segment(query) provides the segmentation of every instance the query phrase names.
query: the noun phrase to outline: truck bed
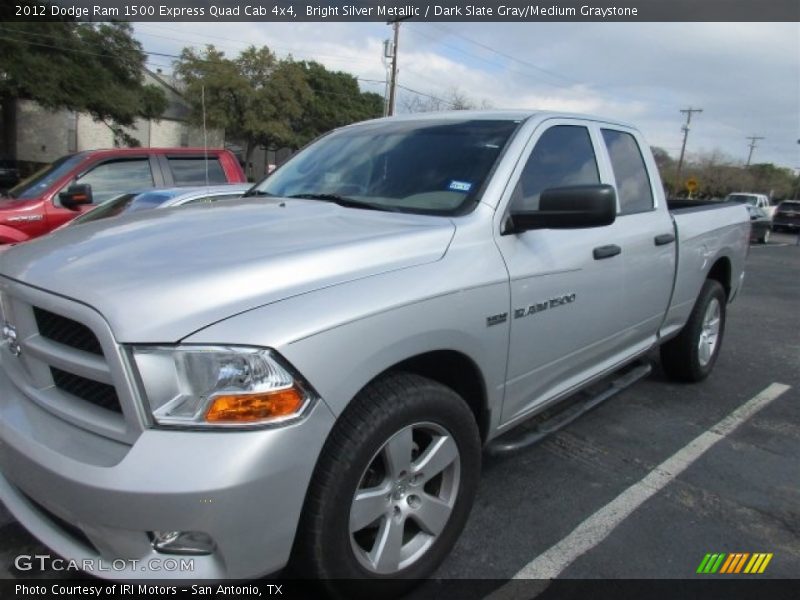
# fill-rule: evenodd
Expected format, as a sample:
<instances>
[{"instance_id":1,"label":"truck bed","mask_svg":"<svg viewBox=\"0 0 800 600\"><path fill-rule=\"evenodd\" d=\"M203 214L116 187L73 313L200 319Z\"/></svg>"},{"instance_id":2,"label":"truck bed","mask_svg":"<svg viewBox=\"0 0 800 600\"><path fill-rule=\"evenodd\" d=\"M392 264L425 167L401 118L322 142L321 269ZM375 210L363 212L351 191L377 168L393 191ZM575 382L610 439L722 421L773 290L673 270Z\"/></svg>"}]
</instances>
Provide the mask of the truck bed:
<instances>
[{"instance_id":1,"label":"truck bed","mask_svg":"<svg viewBox=\"0 0 800 600\"><path fill-rule=\"evenodd\" d=\"M688 318L703 282L712 269L721 269L730 276L731 286L727 291L729 300L733 298L739 287L744 268L744 261L749 243L749 215L743 204L733 202L674 199L667 202L675 229L677 266L672 296L667 315L660 331L661 337L668 337L678 331ZM733 262L722 255L736 257Z\"/></svg>"}]
</instances>

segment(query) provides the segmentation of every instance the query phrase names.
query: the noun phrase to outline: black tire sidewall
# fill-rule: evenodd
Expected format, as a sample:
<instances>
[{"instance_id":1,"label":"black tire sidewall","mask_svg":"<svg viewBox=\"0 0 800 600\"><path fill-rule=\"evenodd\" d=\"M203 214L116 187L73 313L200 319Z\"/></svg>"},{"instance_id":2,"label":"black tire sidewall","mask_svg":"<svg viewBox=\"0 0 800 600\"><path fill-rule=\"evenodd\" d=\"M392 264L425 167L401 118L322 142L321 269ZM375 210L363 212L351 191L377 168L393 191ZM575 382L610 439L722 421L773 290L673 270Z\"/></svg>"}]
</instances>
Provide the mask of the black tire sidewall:
<instances>
[{"instance_id":1,"label":"black tire sidewall","mask_svg":"<svg viewBox=\"0 0 800 600\"><path fill-rule=\"evenodd\" d=\"M716 280L707 280L704 284L697 302L690 317L689 328L690 333L688 341L689 347L689 367L692 373L692 380L698 381L706 378L714 368L722 346L724 334L726 315L726 300L725 293L721 285ZM708 307L712 300L716 298L720 307L720 324L718 336L714 352L706 365L702 365L699 358L699 342L703 327L703 320Z\"/></svg>"},{"instance_id":2,"label":"black tire sidewall","mask_svg":"<svg viewBox=\"0 0 800 600\"><path fill-rule=\"evenodd\" d=\"M416 580L426 578L447 555L463 529L474 499L480 475L480 440L474 416L463 400L451 390L437 383L415 375L403 374L377 389L368 389L354 401L363 405L354 407L347 419L341 420L324 450L317 470L326 473L322 485L319 521L321 525L311 536L317 549L313 563L317 576L340 581L349 579L365 593L368 589L363 586L370 581L393 580ZM389 577L367 571L358 561L351 546L349 527L349 514L354 494L365 470L375 455L389 438L406 426L423 422L435 423L449 432L459 449L461 467L458 494L451 516L444 530L424 556L405 569ZM349 456L332 456L330 450L347 448ZM401 392L403 383L413 382L414 386L406 395ZM363 402L375 402L379 396L382 407L364 407Z\"/></svg>"}]
</instances>

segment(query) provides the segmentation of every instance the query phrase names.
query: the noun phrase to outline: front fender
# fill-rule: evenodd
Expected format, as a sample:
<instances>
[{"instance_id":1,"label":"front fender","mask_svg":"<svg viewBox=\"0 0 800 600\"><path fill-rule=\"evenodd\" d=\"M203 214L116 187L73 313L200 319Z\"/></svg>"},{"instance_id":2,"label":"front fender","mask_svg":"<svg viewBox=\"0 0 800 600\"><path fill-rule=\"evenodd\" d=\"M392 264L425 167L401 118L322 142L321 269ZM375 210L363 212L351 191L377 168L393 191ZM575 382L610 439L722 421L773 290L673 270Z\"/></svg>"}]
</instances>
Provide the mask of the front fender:
<instances>
[{"instance_id":1,"label":"front fender","mask_svg":"<svg viewBox=\"0 0 800 600\"><path fill-rule=\"evenodd\" d=\"M31 237L19 230L6 225L0 225L0 244L18 243L28 241Z\"/></svg>"},{"instance_id":2,"label":"front fender","mask_svg":"<svg viewBox=\"0 0 800 600\"><path fill-rule=\"evenodd\" d=\"M500 417L508 347L509 322L488 326L486 317L509 310L508 282L504 279L486 280L480 275L498 272L504 266L493 262L495 254L483 252L482 257L470 256L470 263L446 270L450 277L444 277L441 265L431 264L348 283L292 298L232 317L188 336L183 342L203 344L240 344L272 347L288 360L320 394L334 414L339 415L362 388L379 374L405 360L432 351L454 351L470 359L479 369L485 383L491 428ZM475 287L475 279L487 282Z\"/></svg>"}]
</instances>

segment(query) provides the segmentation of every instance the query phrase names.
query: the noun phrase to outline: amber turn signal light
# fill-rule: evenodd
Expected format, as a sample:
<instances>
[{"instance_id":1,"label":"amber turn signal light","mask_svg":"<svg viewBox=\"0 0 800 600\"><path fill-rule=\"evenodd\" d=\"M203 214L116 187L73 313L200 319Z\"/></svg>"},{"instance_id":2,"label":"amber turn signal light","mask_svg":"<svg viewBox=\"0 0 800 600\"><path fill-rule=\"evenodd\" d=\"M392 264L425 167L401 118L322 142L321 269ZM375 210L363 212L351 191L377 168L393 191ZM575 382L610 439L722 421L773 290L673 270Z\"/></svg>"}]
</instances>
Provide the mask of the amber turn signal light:
<instances>
[{"instance_id":1,"label":"amber turn signal light","mask_svg":"<svg viewBox=\"0 0 800 600\"><path fill-rule=\"evenodd\" d=\"M289 416L295 413L303 406L304 396L301 391L294 387L274 391L216 396L205 414L206 421L212 423L254 423Z\"/></svg>"}]
</instances>

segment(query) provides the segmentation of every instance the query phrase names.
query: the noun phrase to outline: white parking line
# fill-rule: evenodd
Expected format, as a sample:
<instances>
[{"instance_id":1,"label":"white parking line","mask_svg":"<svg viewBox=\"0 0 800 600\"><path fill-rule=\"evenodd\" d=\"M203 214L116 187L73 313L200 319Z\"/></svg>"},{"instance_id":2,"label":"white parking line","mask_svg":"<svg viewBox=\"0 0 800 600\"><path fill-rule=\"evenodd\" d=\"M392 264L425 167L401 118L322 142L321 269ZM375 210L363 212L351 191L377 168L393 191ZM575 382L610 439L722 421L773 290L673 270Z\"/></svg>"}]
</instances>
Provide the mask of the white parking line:
<instances>
[{"instance_id":1,"label":"white parking line","mask_svg":"<svg viewBox=\"0 0 800 600\"><path fill-rule=\"evenodd\" d=\"M579 557L602 541L626 518L647 500L663 488L718 442L731 433L747 420L791 387L783 384L774 383L757 395L653 469L647 476L627 489L613 500L586 519L567 536L524 567L514 575L514 579L554 579ZM489 596L495 600L513 598L516 591L525 591L510 582Z\"/></svg>"}]
</instances>

